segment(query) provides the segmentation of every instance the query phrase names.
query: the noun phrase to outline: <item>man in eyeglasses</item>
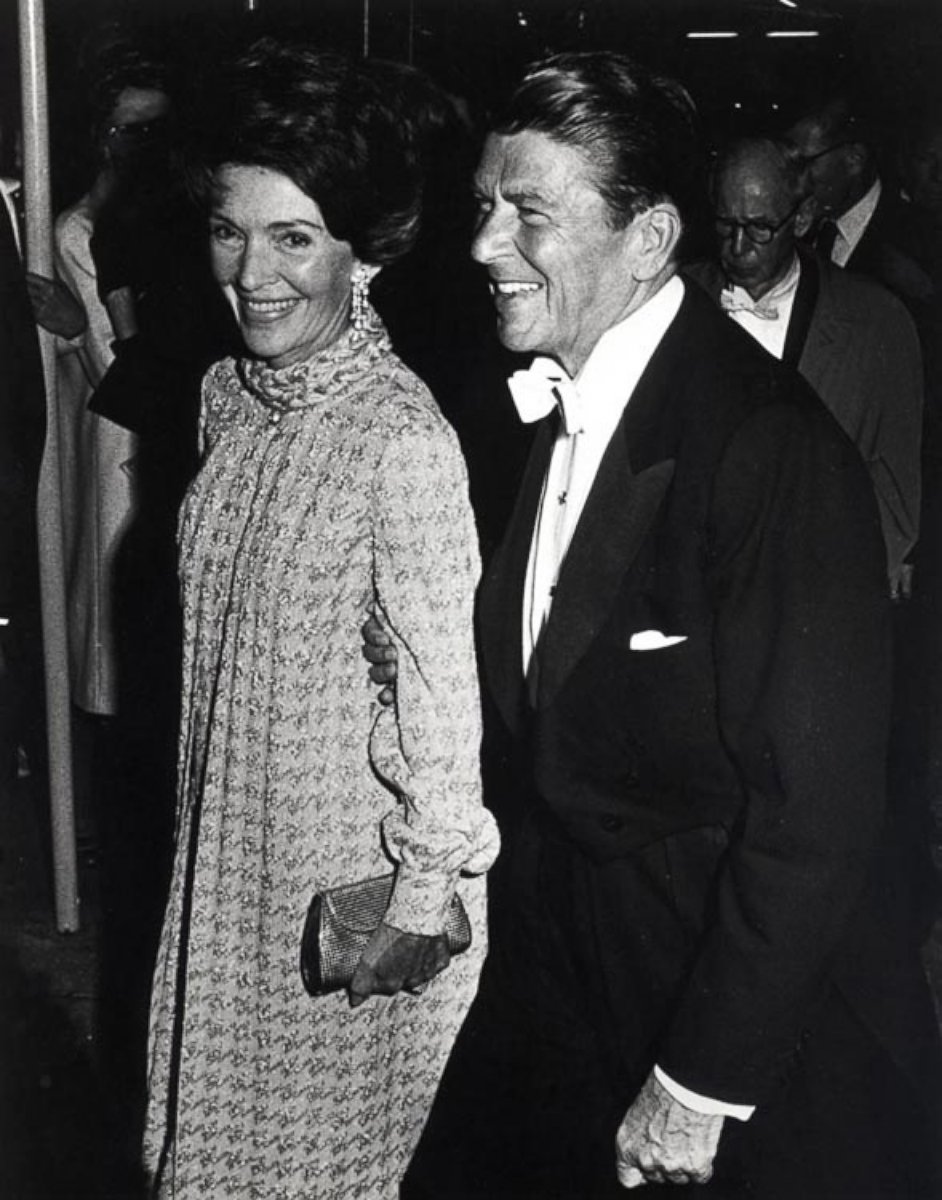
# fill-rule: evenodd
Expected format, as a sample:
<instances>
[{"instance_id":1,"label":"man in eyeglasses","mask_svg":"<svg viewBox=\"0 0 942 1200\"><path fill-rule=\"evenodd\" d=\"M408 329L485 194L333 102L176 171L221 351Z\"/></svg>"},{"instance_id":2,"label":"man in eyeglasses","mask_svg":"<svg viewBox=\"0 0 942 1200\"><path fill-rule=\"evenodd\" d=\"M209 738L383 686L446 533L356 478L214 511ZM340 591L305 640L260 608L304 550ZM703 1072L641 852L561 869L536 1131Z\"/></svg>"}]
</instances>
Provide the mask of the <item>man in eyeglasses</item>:
<instances>
[{"instance_id":1,"label":"man in eyeglasses","mask_svg":"<svg viewBox=\"0 0 942 1200\"><path fill-rule=\"evenodd\" d=\"M839 93L801 116L786 131L784 140L804 173L804 181L814 199L820 221L814 235L814 247L824 257L840 266L877 278L909 304L922 305L936 298L930 276L899 246L899 228L904 221L899 202L888 192L879 176L873 136L861 108L848 93Z\"/></svg>"},{"instance_id":2,"label":"man in eyeglasses","mask_svg":"<svg viewBox=\"0 0 942 1200\"><path fill-rule=\"evenodd\" d=\"M907 594L909 576L905 561L918 535L922 414L921 354L914 324L902 304L884 288L840 269L804 248L800 241L811 225L815 202L804 194L799 167L772 141L751 138L731 145L714 168L711 193L718 247L718 264L694 266L690 272L740 325L777 358L796 368L810 383L860 451L870 474L880 510L891 595Z\"/></svg>"}]
</instances>

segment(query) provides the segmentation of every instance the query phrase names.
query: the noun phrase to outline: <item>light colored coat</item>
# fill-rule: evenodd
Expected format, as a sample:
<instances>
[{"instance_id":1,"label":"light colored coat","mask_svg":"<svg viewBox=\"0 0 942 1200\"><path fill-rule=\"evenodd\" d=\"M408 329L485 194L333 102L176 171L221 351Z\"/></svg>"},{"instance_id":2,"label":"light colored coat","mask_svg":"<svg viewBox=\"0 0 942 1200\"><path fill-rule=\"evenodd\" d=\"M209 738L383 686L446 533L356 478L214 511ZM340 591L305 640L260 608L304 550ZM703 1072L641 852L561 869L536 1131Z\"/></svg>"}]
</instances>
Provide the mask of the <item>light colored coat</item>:
<instances>
[{"instance_id":1,"label":"light colored coat","mask_svg":"<svg viewBox=\"0 0 942 1200\"><path fill-rule=\"evenodd\" d=\"M92 713L111 716L116 712L118 687L113 602L113 573L115 554L135 511L133 466L137 440L133 434L105 418L88 411L88 401L113 360L111 345L114 335L106 309L100 302L90 244L93 226L88 196L58 216L55 230L56 270L82 304L88 320L86 333L73 341L58 341L58 433L60 438L67 586L69 665L73 703Z\"/></svg>"}]
</instances>

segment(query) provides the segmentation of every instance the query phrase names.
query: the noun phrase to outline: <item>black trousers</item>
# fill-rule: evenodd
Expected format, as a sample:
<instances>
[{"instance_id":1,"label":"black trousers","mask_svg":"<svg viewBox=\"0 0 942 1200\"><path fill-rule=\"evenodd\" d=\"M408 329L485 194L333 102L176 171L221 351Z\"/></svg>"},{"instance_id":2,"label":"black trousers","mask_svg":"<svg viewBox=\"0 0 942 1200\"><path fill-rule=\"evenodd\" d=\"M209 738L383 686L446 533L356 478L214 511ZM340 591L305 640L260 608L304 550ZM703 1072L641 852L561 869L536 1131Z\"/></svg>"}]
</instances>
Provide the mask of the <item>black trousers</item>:
<instances>
[{"instance_id":1,"label":"black trousers","mask_svg":"<svg viewBox=\"0 0 942 1200\"><path fill-rule=\"evenodd\" d=\"M456 1043L422 1139L402 1187L402 1200L625 1200L615 1174L615 1136L619 1124L650 1068L659 1025L670 1018L671 997L638 978L638 1021L651 1043L648 1056L631 1056L605 1010L607 968L600 958L612 954L604 922L605 874L538 821L525 823L507 845L492 886L492 941L479 992ZM726 1119L711 1184L683 1186L646 1185L641 1196L686 1195L692 1200L940 1200L942 1187L932 1156L942 1130L939 1117L835 990L828 997L785 1090L745 1123ZM666 931L637 929L632 954L638 954L646 936L667 936ZM642 857L635 865L643 878L656 868ZM627 962L617 966L623 978L630 968Z\"/></svg>"}]
</instances>

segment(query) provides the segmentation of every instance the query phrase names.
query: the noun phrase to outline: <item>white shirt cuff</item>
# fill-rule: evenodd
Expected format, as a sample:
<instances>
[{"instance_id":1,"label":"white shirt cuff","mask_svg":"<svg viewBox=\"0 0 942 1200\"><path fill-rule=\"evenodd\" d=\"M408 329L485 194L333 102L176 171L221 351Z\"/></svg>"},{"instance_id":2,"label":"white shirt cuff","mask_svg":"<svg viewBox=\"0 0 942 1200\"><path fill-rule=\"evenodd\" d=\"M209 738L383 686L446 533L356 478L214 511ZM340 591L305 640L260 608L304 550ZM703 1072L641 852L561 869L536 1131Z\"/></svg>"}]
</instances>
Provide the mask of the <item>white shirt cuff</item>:
<instances>
[{"instance_id":1,"label":"white shirt cuff","mask_svg":"<svg viewBox=\"0 0 942 1200\"><path fill-rule=\"evenodd\" d=\"M658 1081L672 1097L687 1108L702 1114L729 1116L741 1121L747 1121L755 1111L755 1105L734 1104L701 1095L682 1086L668 1076L659 1066L655 1065L654 1074Z\"/></svg>"}]
</instances>

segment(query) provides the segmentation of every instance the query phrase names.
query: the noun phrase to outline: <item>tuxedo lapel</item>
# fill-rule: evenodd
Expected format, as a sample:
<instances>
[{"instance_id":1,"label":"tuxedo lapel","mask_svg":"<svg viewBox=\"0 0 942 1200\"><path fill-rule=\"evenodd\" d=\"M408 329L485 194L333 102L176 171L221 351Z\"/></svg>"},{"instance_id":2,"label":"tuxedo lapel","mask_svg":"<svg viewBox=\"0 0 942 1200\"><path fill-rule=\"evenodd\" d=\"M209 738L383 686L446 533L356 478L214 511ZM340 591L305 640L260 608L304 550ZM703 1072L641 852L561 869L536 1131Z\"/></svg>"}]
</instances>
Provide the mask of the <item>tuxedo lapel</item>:
<instances>
[{"instance_id":1,"label":"tuxedo lapel","mask_svg":"<svg viewBox=\"0 0 942 1200\"><path fill-rule=\"evenodd\" d=\"M683 368L684 358L679 348L690 342L699 309L713 313L711 301L687 284L684 302L642 375L604 455L562 567L548 621L538 645L539 673L538 705L542 707L550 703L607 618L623 580L655 520L674 474L672 397L677 393L675 373Z\"/></svg>"},{"instance_id":2,"label":"tuxedo lapel","mask_svg":"<svg viewBox=\"0 0 942 1200\"><path fill-rule=\"evenodd\" d=\"M490 690L509 728L516 729L521 710L523 695L523 650L522 641L523 599L530 548L545 477L559 426L559 417L558 412L540 423L526 467L515 507L503 539L484 577L479 594L479 626L484 670Z\"/></svg>"},{"instance_id":3,"label":"tuxedo lapel","mask_svg":"<svg viewBox=\"0 0 942 1200\"><path fill-rule=\"evenodd\" d=\"M817 258L810 254L804 254L799 251L800 274L782 354L782 361L796 370L803 352L816 307L820 284L820 269Z\"/></svg>"},{"instance_id":4,"label":"tuxedo lapel","mask_svg":"<svg viewBox=\"0 0 942 1200\"><path fill-rule=\"evenodd\" d=\"M658 512L674 473L674 460L668 459L652 464L636 474L632 472L624 417L604 456L563 565L548 622L536 650L539 661L538 703L541 707L551 702L562 683L588 648L609 613L620 586Z\"/></svg>"},{"instance_id":5,"label":"tuxedo lapel","mask_svg":"<svg viewBox=\"0 0 942 1200\"><path fill-rule=\"evenodd\" d=\"M678 398L684 391L687 358L684 349L701 343L703 329L716 321L714 305L696 286L688 284L682 306L644 371L606 451L566 555L547 622L536 651L539 661L538 704L548 704L600 629L617 596L619 587L657 516L673 477ZM483 664L489 687L510 729L516 729L523 707L524 685L522 669L522 606L529 552L543 485L558 427L558 418L543 422L534 445L517 504L503 543L485 577L478 602Z\"/></svg>"},{"instance_id":6,"label":"tuxedo lapel","mask_svg":"<svg viewBox=\"0 0 942 1200\"><path fill-rule=\"evenodd\" d=\"M835 307L828 288L827 271L840 269L815 264L818 274L818 288L813 309L809 316L807 335L797 363L798 371L819 391L823 377L831 366L842 361L849 341L854 335L854 321Z\"/></svg>"}]
</instances>

